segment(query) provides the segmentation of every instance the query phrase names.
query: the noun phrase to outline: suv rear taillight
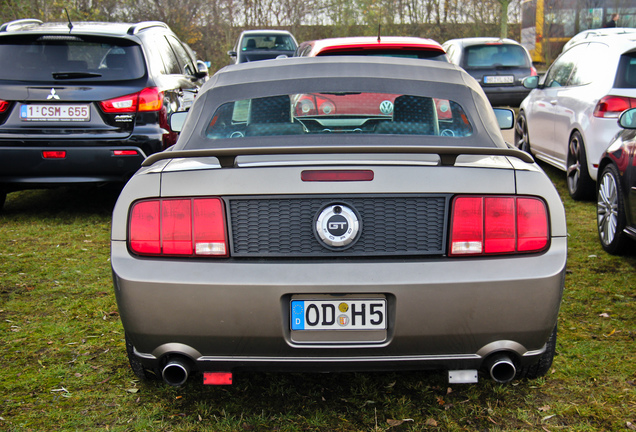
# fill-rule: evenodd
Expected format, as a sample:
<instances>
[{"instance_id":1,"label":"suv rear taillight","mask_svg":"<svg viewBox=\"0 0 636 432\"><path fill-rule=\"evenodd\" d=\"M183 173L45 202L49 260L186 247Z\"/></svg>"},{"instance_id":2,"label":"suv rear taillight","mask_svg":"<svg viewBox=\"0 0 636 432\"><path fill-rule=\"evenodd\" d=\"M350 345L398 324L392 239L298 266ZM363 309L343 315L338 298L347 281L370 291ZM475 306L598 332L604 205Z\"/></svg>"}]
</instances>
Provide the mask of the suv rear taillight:
<instances>
[{"instance_id":1,"label":"suv rear taillight","mask_svg":"<svg viewBox=\"0 0 636 432\"><path fill-rule=\"evenodd\" d=\"M618 118L622 112L628 109L636 107L636 99L627 97L615 96L609 95L600 99L593 113L594 117L605 118Z\"/></svg>"},{"instance_id":2,"label":"suv rear taillight","mask_svg":"<svg viewBox=\"0 0 636 432\"><path fill-rule=\"evenodd\" d=\"M531 75L529 76L538 76L538 74L537 69L533 66L532 65L530 69L531 71Z\"/></svg>"},{"instance_id":3,"label":"suv rear taillight","mask_svg":"<svg viewBox=\"0 0 636 432\"><path fill-rule=\"evenodd\" d=\"M132 94L115 98L105 101L100 102L102 110L106 113L128 113L143 112L160 111L163 106L163 93L156 88L152 87L150 88L146 88L137 93Z\"/></svg>"},{"instance_id":4,"label":"suv rear taillight","mask_svg":"<svg viewBox=\"0 0 636 432\"><path fill-rule=\"evenodd\" d=\"M496 196L459 196L454 199L452 207L450 245L449 256L466 256L539 252L545 249L548 245L548 214L545 202L534 197Z\"/></svg>"},{"instance_id":5,"label":"suv rear taillight","mask_svg":"<svg viewBox=\"0 0 636 432\"><path fill-rule=\"evenodd\" d=\"M129 246L131 251L140 255L163 256L185 256L228 257L228 244L225 225L224 206L222 200L218 198L176 198L174 199L157 199L140 201L134 204L131 209L129 223Z\"/></svg>"},{"instance_id":6,"label":"suv rear taillight","mask_svg":"<svg viewBox=\"0 0 636 432\"><path fill-rule=\"evenodd\" d=\"M2 100L0 100L0 113L2 113L6 111L9 105L9 102Z\"/></svg>"}]
</instances>

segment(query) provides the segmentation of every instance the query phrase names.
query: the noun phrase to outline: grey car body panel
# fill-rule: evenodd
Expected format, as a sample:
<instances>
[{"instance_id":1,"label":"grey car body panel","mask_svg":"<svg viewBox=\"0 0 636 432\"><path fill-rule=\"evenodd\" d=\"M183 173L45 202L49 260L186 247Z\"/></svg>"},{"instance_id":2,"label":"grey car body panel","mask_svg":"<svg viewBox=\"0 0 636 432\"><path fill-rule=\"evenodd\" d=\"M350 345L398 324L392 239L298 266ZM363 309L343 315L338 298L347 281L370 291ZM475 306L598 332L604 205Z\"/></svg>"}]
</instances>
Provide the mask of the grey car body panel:
<instances>
[{"instance_id":1,"label":"grey car body panel","mask_svg":"<svg viewBox=\"0 0 636 432\"><path fill-rule=\"evenodd\" d=\"M513 353L521 366L537 363L556 324L563 289L567 251L567 235L564 209L555 189L538 165L510 156L461 155L452 166L442 166L435 155L415 155L316 154L239 156L231 166L222 165L211 152L205 157L160 160L141 169L126 185L113 211L111 255L115 292L122 322L138 359L148 367L160 367L170 355L185 355L200 371L226 371L247 369L302 370L343 370L480 368L488 355L502 351ZM397 195L447 195L463 194L540 196L548 205L550 246L539 254L449 258L446 253L432 256L388 257L377 256L257 259L241 258L162 258L134 256L127 247L127 224L131 204L140 199L200 196L278 197L333 196ZM232 140L208 140L200 132L214 110L227 100L308 91L323 74L372 89L388 80L382 91L407 91L404 86L419 90L444 86L445 98L460 100L474 124L474 135L466 138L357 135L353 136L329 135L330 142L341 145L396 142L421 145L507 148L480 87L457 67L430 65L432 79L439 86L414 75L414 63L422 67L422 61L347 58L342 66L327 57L260 62L266 70L240 64L210 79L189 115L178 143L169 154L180 155L179 151L231 146ZM367 334L322 332L310 337L299 337L290 327L290 300L299 295L315 297L353 295L386 297L388 329ZM375 174L371 182L303 182L300 173L307 169L369 169ZM325 135L312 136L268 137L235 140L236 145L288 145L324 145ZM304 85L292 77L307 72L310 83ZM376 73L365 72L363 78L352 76L377 64Z\"/></svg>"}]
</instances>

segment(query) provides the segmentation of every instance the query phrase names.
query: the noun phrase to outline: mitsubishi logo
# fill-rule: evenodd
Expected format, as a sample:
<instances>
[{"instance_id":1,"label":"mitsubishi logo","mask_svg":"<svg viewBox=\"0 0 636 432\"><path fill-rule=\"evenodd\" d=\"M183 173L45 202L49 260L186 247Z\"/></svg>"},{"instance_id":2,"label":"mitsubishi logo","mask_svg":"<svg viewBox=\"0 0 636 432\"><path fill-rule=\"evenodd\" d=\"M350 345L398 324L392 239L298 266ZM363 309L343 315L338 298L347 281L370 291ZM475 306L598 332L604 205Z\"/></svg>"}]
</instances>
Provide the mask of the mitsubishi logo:
<instances>
[{"instance_id":1,"label":"mitsubishi logo","mask_svg":"<svg viewBox=\"0 0 636 432\"><path fill-rule=\"evenodd\" d=\"M52 100L50 99L59 100L60 98L58 94L57 96L55 89L53 88L51 88L51 93L47 96L47 100Z\"/></svg>"}]
</instances>

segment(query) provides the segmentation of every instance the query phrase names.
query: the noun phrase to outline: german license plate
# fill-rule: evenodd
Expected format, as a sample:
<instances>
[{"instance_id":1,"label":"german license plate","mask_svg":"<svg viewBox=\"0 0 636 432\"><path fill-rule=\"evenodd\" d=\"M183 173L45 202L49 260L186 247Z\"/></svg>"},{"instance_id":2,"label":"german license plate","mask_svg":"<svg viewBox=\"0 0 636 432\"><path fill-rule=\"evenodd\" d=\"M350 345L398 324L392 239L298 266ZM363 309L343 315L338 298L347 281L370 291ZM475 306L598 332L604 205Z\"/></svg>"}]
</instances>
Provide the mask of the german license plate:
<instances>
[{"instance_id":1,"label":"german license plate","mask_svg":"<svg viewBox=\"0 0 636 432\"><path fill-rule=\"evenodd\" d=\"M20 115L20 119L27 121L90 121L90 105L43 105L31 104L21 106Z\"/></svg>"},{"instance_id":2,"label":"german license plate","mask_svg":"<svg viewBox=\"0 0 636 432\"><path fill-rule=\"evenodd\" d=\"M371 299L352 299L348 298L341 300L291 300L291 330L382 330L387 328L386 305L386 299L381 298Z\"/></svg>"},{"instance_id":3,"label":"german license plate","mask_svg":"<svg viewBox=\"0 0 636 432\"><path fill-rule=\"evenodd\" d=\"M487 84L510 84L514 83L514 76L485 76L484 79L484 83Z\"/></svg>"}]
</instances>

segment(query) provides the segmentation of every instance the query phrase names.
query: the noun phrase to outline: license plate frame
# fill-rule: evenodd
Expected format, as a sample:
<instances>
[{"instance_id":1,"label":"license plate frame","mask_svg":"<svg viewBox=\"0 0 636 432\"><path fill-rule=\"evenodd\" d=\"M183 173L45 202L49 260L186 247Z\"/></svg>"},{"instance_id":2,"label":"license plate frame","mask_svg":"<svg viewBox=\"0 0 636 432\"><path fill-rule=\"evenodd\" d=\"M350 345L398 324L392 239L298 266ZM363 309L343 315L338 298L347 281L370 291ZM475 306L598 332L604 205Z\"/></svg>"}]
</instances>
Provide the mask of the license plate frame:
<instances>
[{"instance_id":1,"label":"license plate frame","mask_svg":"<svg viewBox=\"0 0 636 432\"><path fill-rule=\"evenodd\" d=\"M325 298L320 296L308 297L293 297L290 302L290 328L292 332L339 332L355 331L367 332L380 331L384 332L388 329L387 300L384 296L372 296L340 297Z\"/></svg>"},{"instance_id":2,"label":"license plate frame","mask_svg":"<svg viewBox=\"0 0 636 432\"><path fill-rule=\"evenodd\" d=\"M91 114L90 104L25 104L20 107L20 118L22 121L45 122L90 122Z\"/></svg>"},{"instance_id":3,"label":"license plate frame","mask_svg":"<svg viewBox=\"0 0 636 432\"><path fill-rule=\"evenodd\" d=\"M498 75L496 76L484 76L484 83L487 84L514 84L514 76L512 75Z\"/></svg>"}]
</instances>

